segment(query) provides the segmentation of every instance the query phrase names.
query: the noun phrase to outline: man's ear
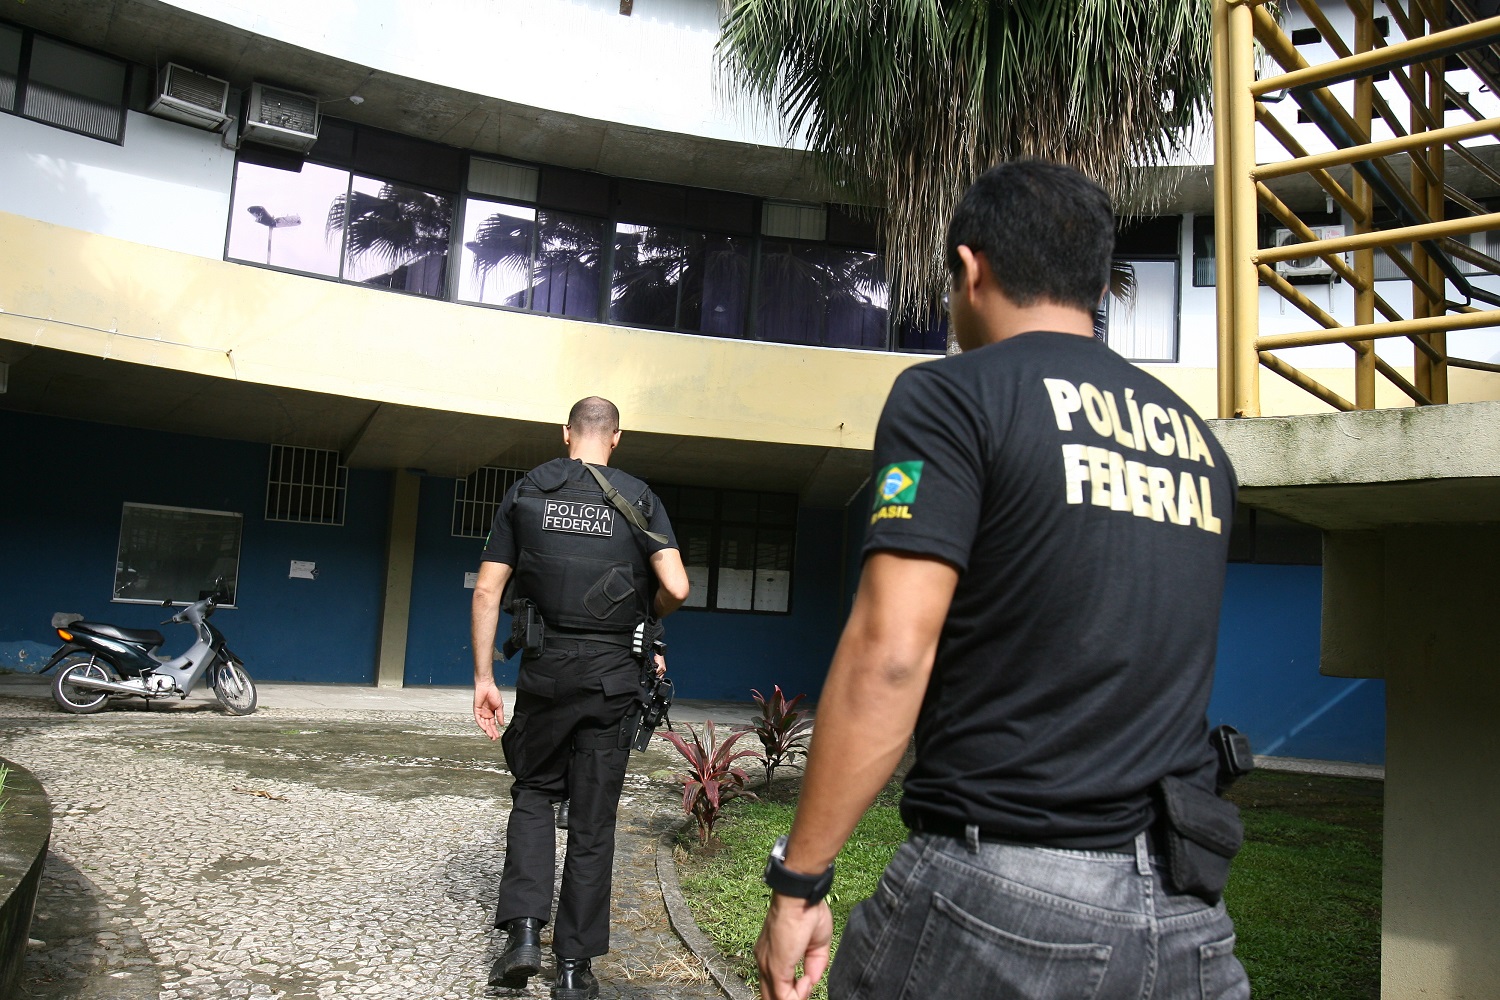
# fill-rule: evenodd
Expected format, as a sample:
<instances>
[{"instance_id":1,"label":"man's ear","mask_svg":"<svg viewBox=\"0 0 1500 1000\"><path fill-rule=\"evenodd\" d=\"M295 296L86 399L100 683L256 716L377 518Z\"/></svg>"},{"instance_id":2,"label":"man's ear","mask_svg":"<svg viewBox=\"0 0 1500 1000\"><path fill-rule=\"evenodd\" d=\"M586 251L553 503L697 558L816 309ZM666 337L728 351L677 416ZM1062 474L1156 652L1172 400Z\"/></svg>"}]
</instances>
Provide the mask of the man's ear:
<instances>
[{"instance_id":1,"label":"man's ear","mask_svg":"<svg viewBox=\"0 0 1500 1000\"><path fill-rule=\"evenodd\" d=\"M570 431L570 425L563 425L562 432L563 441L566 448L571 446Z\"/></svg>"},{"instance_id":2,"label":"man's ear","mask_svg":"<svg viewBox=\"0 0 1500 1000\"><path fill-rule=\"evenodd\" d=\"M622 431L617 430L612 434L611 441L611 448L612 450L617 447L621 439Z\"/></svg>"},{"instance_id":3,"label":"man's ear","mask_svg":"<svg viewBox=\"0 0 1500 1000\"><path fill-rule=\"evenodd\" d=\"M983 257L966 245L959 245L955 251L960 259L962 269L958 278L958 289L960 293L972 296L976 295L981 284L988 264Z\"/></svg>"}]
</instances>

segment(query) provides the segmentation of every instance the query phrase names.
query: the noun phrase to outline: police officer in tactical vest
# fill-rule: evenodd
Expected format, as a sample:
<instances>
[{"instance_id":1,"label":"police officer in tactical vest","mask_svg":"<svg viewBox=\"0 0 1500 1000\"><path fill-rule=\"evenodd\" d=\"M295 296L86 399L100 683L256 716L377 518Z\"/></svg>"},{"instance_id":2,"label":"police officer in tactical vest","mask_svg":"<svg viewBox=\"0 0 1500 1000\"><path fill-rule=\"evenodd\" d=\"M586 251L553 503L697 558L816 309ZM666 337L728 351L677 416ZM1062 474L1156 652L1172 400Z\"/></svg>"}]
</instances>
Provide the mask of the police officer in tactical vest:
<instances>
[{"instance_id":1,"label":"police officer in tactical vest","mask_svg":"<svg viewBox=\"0 0 1500 1000\"><path fill-rule=\"evenodd\" d=\"M562 434L569 455L535 467L505 495L482 556L472 607L476 723L493 741L505 720L501 696L493 677L494 644L503 597L515 623L511 644L522 649L514 713L501 743L515 781L495 924L507 932L505 947L491 970L490 985L519 988L541 969L540 932L551 914L555 866L554 803L570 801L568 839L553 935L557 974L550 993L555 1000L586 1000L599 994L589 960L608 951L610 895L616 815L642 690L643 671L665 672L665 663L649 649L658 620L680 607L688 594L688 578L665 510L644 482L607 465L620 436L618 408L598 396L575 403Z\"/></svg>"}]
</instances>

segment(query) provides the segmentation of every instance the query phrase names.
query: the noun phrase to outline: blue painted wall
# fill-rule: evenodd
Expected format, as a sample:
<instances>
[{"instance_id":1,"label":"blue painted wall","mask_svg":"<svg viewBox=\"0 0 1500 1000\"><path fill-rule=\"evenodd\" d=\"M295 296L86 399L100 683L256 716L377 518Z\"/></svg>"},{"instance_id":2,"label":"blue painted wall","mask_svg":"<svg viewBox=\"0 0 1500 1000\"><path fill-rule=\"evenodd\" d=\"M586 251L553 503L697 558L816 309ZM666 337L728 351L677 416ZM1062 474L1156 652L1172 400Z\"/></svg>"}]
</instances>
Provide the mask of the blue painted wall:
<instances>
[{"instance_id":1,"label":"blue painted wall","mask_svg":"<svg viewBox=\"0 0 1500 1000\"><path fill-rule=\"evenodd\" d=\"M128 429L0 411L0 469L6 470L7 485L0 492L0 643L31 641L55 648L58 642L49 625L54 611L70 611L126 627L153 628L169 614L162 607L110 601L122 506L126 501L238 512L244 515L237 608L219 610L214 619L255 679L374 682L391 481L389 474L351 470L344 527L266 522L264 516L268 446ZM287 578L291 559L316 561L320 575L313 581ZM173 625L162 630L173 654L192 640L189 629Z\"/></svg>"},{"instance_id":2,"label":"blue painted wall","mask_svg":"<svg viewBox=\"0 0 1500 1000\"><path fill-rule=\"evenodd\" d=\"M1318 673L1322 567L1235 563L1229 566L1221 618L1216 679L1209 714L1211 724L1229 723L1248 735L1257 754L1379 764L1384 762L1385 681L1328 677Z\"/></svg>"},{"instance_id":3,"label":"blue painted wall","mask_svg":"<svg viewBox=\"0 0 1500 1000\"><path fill-rule=\"evenodd\" d=\"M0 463L9 481L0 494L0 667L16 668L15 651L56 648L50 615L63 609L128 627L155 627L165 615L162 608L109 601L123 501L242 512L244 516L238 608L222 610L215 619L257 679L374 683L378 645L392 473L351 470L344 527L266 522L263 518L267 446L121 428L0 411ZM1317 672L1321 574L1320 567L1231 564L1227 576L1211 722L1229 722L1250 735L1256 753L1375 763L1384 760L1384 683L1323 677ZM752 688L818 696L857 582L869 498L864 490L845 510L800 510L791 614L785 616L685 610L669 620L670 665L680 698L747 700ZM407 684L469 685L472 673L468 632L470 596L463 575L477 569L481 540L450 537L453 480L431 476L420 483L417 548L407 654ZM315 561L320 573L314 581L288 579L292 559ZM496 665L501 684L514 684L516 662ZM187 629L170 629L169 648L188 641Z\"/></svg>"},{"instance_id":4,"label":"blue painted wall","mask_svg":"<svg viewBox=\"0 0 1500 1000\"><path fill-rule=\"evenodd\" d=\"M799 512L791 611L787 616L684 609L667 619L668 664L679 698L750 700L751 687L768 694L776 683L790 694L819 692L841 623L840 609L843 512L805 509ZM473 677L468 624L472 591L464 587L464 573L477 570L483 540L451 537L452 479L424 477L420 492L416 570L414 574L405 681L410 684L469 685ZM496 678L502 685L514 683L518 658L495 665ZM502 616L501 635L509 633L508 616Z\"/></svg>"}]
</instances>

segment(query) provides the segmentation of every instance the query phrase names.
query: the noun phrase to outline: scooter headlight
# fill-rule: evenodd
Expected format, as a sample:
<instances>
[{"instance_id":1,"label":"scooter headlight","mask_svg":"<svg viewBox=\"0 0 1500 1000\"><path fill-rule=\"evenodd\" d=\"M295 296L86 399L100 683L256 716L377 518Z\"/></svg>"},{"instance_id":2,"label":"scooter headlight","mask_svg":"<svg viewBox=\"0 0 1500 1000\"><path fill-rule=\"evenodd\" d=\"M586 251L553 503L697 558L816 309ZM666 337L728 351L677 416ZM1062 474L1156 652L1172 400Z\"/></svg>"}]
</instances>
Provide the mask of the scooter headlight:
<instances>
[{"instance_id":1,"label":"scooter headlight","mask_svg":"<svg viewBox=\"0 0 1500 1000\"><path fill-rule=\"evenodd\" d=\"M57 628L57 633L64 641L71 642L74 638L73 633L61 628Z\"/></svg>"}]
</instances>

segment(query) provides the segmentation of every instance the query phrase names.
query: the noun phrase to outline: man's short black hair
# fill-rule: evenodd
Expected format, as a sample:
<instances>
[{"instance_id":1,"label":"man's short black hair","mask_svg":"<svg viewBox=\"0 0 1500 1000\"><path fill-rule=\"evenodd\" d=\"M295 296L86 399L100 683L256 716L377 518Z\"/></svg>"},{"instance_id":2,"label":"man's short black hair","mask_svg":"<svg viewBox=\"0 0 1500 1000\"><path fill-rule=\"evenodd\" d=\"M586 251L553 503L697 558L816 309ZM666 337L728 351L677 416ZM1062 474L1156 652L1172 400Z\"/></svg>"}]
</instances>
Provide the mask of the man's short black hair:
<instances>
[{"instance_id":1,"label":"man's short black hair","mask_svg":"<svg viewBox=\"0 0 1500 1000\"><path fill-rule=\"evenodd\" d=\"M1109 197L1097 184L1070 167L1035 159L1006 162L983 173L965 193L954 213L947 234L947 262L952 280L962 275L962 263L955 249L962 244L985 256L1002 291L1020 307L1046 301L1094 313L1109 279L1114 246L1115 218Z\"/></svg>"},{"instance_id":2,"label":"man's short black hair","mask_svg":"<svg viewBox=\"0 0 1500 1000\"><path fill-rule=\"evenodd\" d=\"M574 433L586 436L610 436L619 430L619 412L616 406L608 400L597 396L591 396L580 400L573 405L568 418L568 426Z\"/></svg>"}]
</instances>

